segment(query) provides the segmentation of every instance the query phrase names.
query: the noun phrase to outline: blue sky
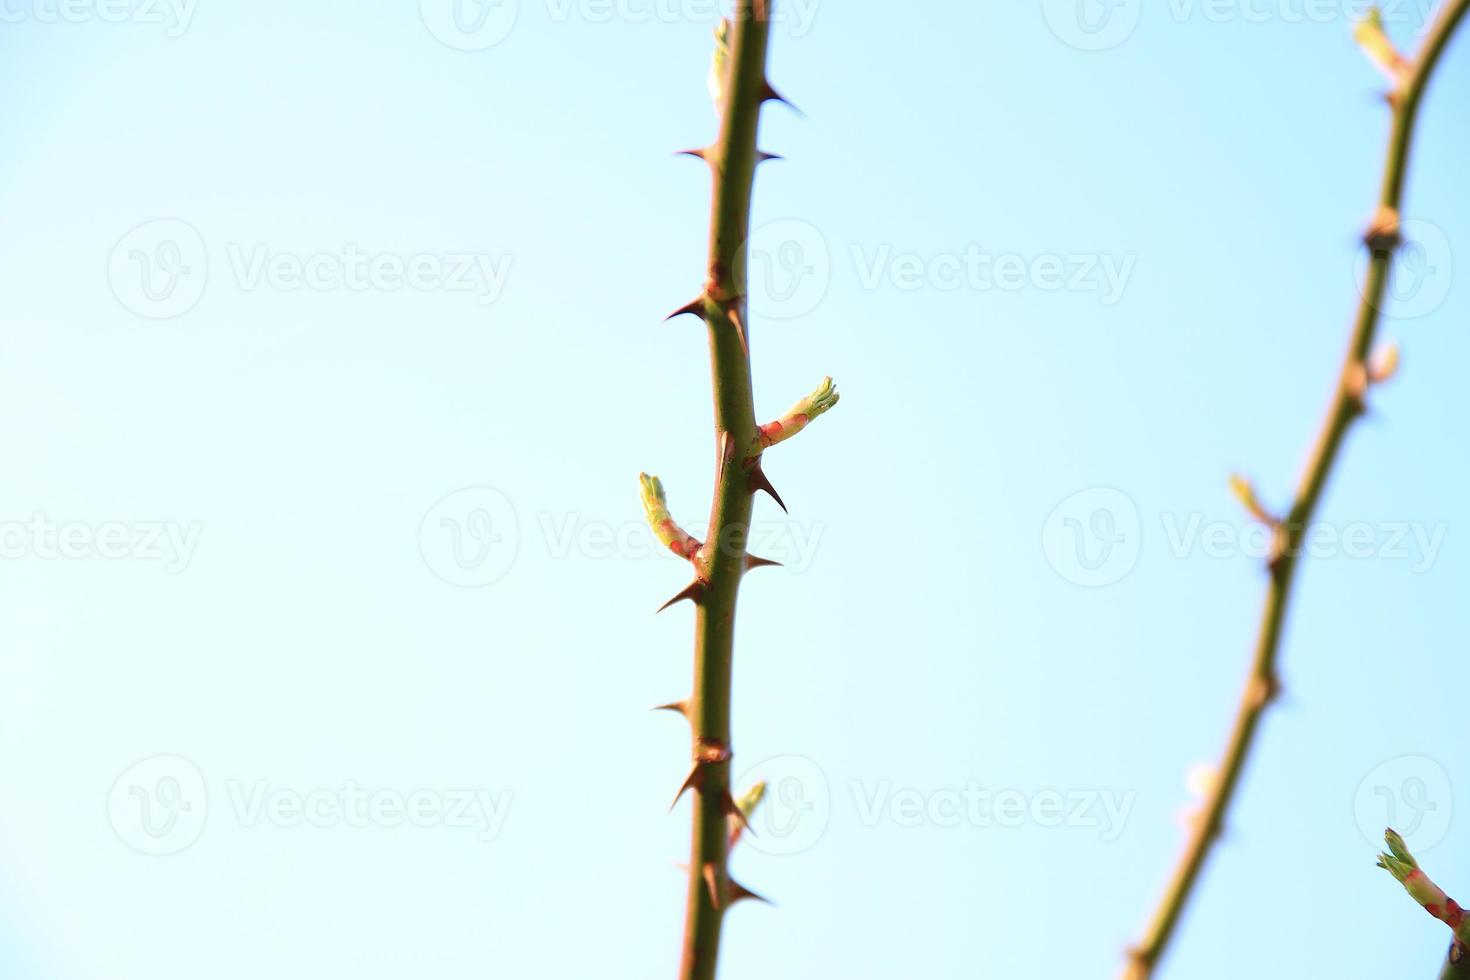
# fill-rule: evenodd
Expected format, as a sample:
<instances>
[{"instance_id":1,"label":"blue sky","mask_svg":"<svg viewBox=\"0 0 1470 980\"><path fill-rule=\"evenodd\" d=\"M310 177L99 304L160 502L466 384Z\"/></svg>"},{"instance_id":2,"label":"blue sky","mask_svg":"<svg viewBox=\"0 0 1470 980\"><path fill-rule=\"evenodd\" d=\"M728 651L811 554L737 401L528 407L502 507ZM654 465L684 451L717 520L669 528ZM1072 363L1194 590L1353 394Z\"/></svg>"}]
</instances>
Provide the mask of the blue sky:
<instances>
[{"instance_id":1,"label":"blue sky","mask_svg":"<svg viewBox=\"0 0 1470 980\"><path fill-rule=\"evenodd\" d=\"M686 577L641 528L637 472L661 474L678 518L699 525L712 483L707 353L696 323L659 321L701 283L709 186L698 164L670 154L711 138L709 2L527 0L477 12L438 4L5 0L0 28L0 541L0 766L0 975L25 980L467 975L649 977L674 971L681 920L688 810L665 813L688 756L678 720L646 712L689 685L690 612L651 613ZM1380 78L1352 43L1349 0L1123 3L1081 34L1072 3L891 5L790 3L771 44L772 77L806 115L770 108L756 197L752 342L758 405L772 418L831 373L843 403L768 460L792 516L759 501L757 537L789 567L750 577L742 596L736 675L736 768L781 790L735 872L779 905L731 914L723 977L1112 976L1178 853L1190 771L1218 754L1242 681L1265 585L1251 529L1226 486L1232 471L1251 475L1268 504L1284 504L1331 391L1356 300L1357 237L1375 202L1387 125ZM1320 552L1304 565L1282 652L1286 698L1266 722L1239 801L1163 977L1430 975L1447 939L1373 864L1374 836L1391 815L1453 895L1470 891L1461 701L1470 509L1458 421L1470 415L1465 161L1470 42L1450 50L1425 107L1405 212L1417 243L1383 333L1403 345L1404 367L1351 438L1323 503ZM1411 45L1424 9L1407 1L1388 11L1394 36Z\"/></svg>"}]
</instances>

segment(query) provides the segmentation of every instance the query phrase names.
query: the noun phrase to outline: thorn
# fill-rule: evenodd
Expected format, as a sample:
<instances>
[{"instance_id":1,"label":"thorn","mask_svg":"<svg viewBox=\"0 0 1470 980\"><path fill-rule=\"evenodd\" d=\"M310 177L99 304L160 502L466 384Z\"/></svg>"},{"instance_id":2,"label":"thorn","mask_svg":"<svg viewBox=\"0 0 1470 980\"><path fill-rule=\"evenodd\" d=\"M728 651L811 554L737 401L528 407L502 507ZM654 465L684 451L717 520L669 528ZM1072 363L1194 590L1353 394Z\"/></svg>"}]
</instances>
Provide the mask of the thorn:
<instances>
[{"instance_id":1,"label":"thorn","mask_svg":"<svg viewBox=\"0 0 1470 980\"><path fill-rule=\"evenodd\" d=\"M691 314L703 319L707 319L705 297L701 295L689 303L677 309L665 318L665 322L672 320L682 315Z\"/></svg>"},{"instance_id":2,"label":"thorn","mask_svg":"<svg viewBox=\"0 0 1470 980\"><path fill-rule=\"evenodd\" d=\"M802 118L806 118L805 113L793 103L782 95L767 81L762 81L761 98L762 102L773 101L781 103L785 105Z\"/></svg>"},{"instance_id":3,"label":"thorn","mask_svg":"<svg viewBox=\"0 0 1470 980\"><path fill-rule=\"evenodd\" d=\"M729 791L727 790L724 794L721 805L727 816L733 816L740 822L744 831L752 836L756 836L747 816L741 809Z\"/></svg>"},{"instance_id":4,"label":"thorn","mask_svg":"<svg viewBox=\"0 0 1470 980\"><path fill-rule=\"evenodd\" d=\"M707 887L712 906L717 912L722 906L719 896L718 875L715 865L711 862L706 862L702 868L702 875Z\"/></svg>"},{"instance_id":5,"label":"thorn","mask_svg":"<svg viewBox=\"0 0 1470 980\"><path fill-rule=\"evenodd\" d=\"M745 570L750 571L757 568L768 567L783 567L782 563L777 561L763 558L754 555L748 554L745 557Z\"/></svg>"},{"instance_id":6,"label":"thorn","mask_svg":"<svg viewBox=\"0 0 1470 980\"><path fill-rule=\"evenodd\" d=\"M757 163L762 163L768 161L780 161L786 158L778 154L771 153L764 151L756 150Z\"/></svg>"},{"instance_id":7,"label":"thorn","mask_svg":"<svg viewBox=\"0 0 1470 980\"><path fill-rule=\"evenodd\" d=\"M748 338L741 317L738 307L732 305L728 311L728 316L732 324L735 328L744 354L749 358L749 349Z\"/></svg>"},{"instance_id":8,"label":"thorn","mask_svg":"<svg viewBox=\"0 0 1470 980\"><path fill-rule=\"evenodd\" d=\"M733 905L743 900L751 900L774 907L774 903L765 897L750 890L733 879L729 879L727 891L727 905Z\"/></svg>"},{"instance_id":9,"label":"thorn","mask_svg":"<svg viewBox=\"0 0 1470 980\"><path fill-rule=\"evenodd\" d=\"M695 149L687 149L676 151L675 155L688 156L700 159L707 163L711 163L709 148L697 148Z\"/></svg>"},{"instance_id":10,"label":"thorn","mask_svg":"<svg viewBox=\"0 0 1470 980\"><path fill-rule=\"evenodd\" d=\"M703 769L701 764L696 762L681 786L669 809L671 813L683 797L691 789L698 789L702 787L703 779Z\"/></svg>"},{"instance_id":11,"label":"thorn","mask_svg":"<svg viewBox=\"0 0 1470 980\"><path fill-rule=\"evenodd\" d=\"M763 491L770 495L781 508L785 512L789 513L779 494L774 488L760 466L756 465L752 470L750 476L750 487L752 492Z\"/></svg>"},{"instance_id":12,"label":"thorn","mask_svg":"<svg viewBox=\"0 0 1470 980\"><path fill-rule=\"evenodd\" d=\"M656 615L683 601L691 601L698 605L702 599L705 584L701 579L697 579L668 601L656 611Z\"/></svg>"},{"instance_id":13,"label":"thorn","mask_svg":"<svg viewBox=\"0 0 1470 980\"><path fill-rule=\"evenodd\" d=\"M665 711L679 714L687 719L689 715L689 707L686 701L681 700L653 708L652 711Z\"/></svg>"}]
</instances>

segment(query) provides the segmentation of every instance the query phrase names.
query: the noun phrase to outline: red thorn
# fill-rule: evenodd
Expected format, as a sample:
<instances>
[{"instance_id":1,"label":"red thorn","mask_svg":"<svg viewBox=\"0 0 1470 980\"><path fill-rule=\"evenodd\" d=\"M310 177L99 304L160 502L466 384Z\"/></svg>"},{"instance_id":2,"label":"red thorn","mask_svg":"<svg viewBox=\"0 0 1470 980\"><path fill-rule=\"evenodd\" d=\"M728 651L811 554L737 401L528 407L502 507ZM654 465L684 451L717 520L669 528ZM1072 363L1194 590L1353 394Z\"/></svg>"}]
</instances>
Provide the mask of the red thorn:
<instances>
[{"instance_id":1,"label":"red thorn","mask_svg":"<svg viewBox=\"0 0 1470 980\"><path fill-rule=\"evenodd\" d=\"M656 614L660 613L683 601L691 601L698 605L702 598L705 586L702 580L697 579L672 598L657 610Z\"/></svg>"},{"instance_id":2,"label":"red thorn","mask_svg":"<svg viewBox=\"0 0 1470 980\"><path fill-rule=\"evenodd\" d=\"M755 491L763 491L770 495L775 502L781 507L783 511L789 513L786 506L778 493L774 488L760 466L758 465L752 469L750 476L750 490Z\"/></svg>"},{"instance_id":3,"label":"red thorn","mask_svg":"<svg viewBox=\"0 0 1470 980\"><path fill-rule=\"evenodd\" d=\"M702 868L702 876L707 887L712 906L717 911L721 909L722 905L719 894L717 869L712 862L706 862Z\"/></svg>"},{"instance_id":4,"label":"red thorn","mask_svg":"<svg viewBox=\"0 0 1470 980\"><path fill-rule=\"evenodd\" d=\"M748 571L758 568L767 567L783 567L781 562L763 558L748 553L745 557L745 570Z\"/></svg>"},{"instance_id":5,"label":"red thorn","mask_svg":"<svg viewBox=\"0 0 1470 980\"><path fill-rule=\"evenodd\" d=\"M658 706L652 709L654 711L665 711L679 714L687 719L689 715L689 710L687 702L681 700L667 704Z\"/></svg>"},{"instance_id":6,"label":"red thorn","mask_svg":"<svg viewBox=\"0 0 1470 980\"><path fill-rule=\"evenodd\" d=\"M728 816L736 818L745 831L756 836L747 816L741 809L728 790L723 795L722 806Z\"/></svg>"},{"instance_id":7,"label":"red thorn","mask_svg":"<svg viewBox=\"0 0 1470 980\"><path fill-rule=\"evenodd\" d=\"M710 162L710 152L709 148L696 148L694 149L687 149L676 151L676 155L695 157L706 162Z\"/></svg>"},{"instance_id":8,"label":"red thorn","mask_svg":"<svg viewBox=\"0 0 1470 980\"><path fill-rule=\"evenodd\" d=\"M775 906L770 900L750 890L733 879L729 879L727 891L727 905L733 905L743 900L752 900L763 904Z\"/></svg>"},{"instance_id":9,"label":"red thorn","mask_svg":"<svg viewBox=\"0 0 1470 980\"><path fill-rule=\"evenodd\" d=\"M761 98L763 102L768 101L775 101L786 105L801 118L806 118L804 113L798 107L783 96L767 81L762 81Z\"/></svg>"},{"instance_id":10,"label":"red thorn","mask_svg":"<svg viewBox=\"0 0 1470 980\"><path fill-rule=\"evenodd\" d=\"M670 813L690 789L702 789L703 777L703 769L701 764L696 762L680 787L669 809Z\"/></svg>"},{"instance_id":11,"label":"red thorn","mask_svg":"<svg viewBox=\"0 0 1470 980\"><path fill-rule=\"evenodd\" d=\"M665 322L687 314L698 316L702 319L706 319L706 306L705 297L702 295L693 301L677 309L665 318Z\"/></svg>"}]
</instances>

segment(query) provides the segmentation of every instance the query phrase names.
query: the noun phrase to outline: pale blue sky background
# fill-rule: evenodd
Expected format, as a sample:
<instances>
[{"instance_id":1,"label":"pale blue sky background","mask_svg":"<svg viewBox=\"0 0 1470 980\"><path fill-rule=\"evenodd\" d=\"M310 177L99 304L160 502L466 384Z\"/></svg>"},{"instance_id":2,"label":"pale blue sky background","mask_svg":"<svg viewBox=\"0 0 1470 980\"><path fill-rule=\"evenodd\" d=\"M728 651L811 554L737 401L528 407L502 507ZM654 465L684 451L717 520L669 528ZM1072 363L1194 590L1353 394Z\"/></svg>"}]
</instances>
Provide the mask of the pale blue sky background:
<instances>
[{"instance_id":1,"label":"pale blue sky background","mask_svg":"<svg viewBox=\"0 0 1470 980\"><path fill-rule=\"evenodd\" d=\"M642 978L673 975L681 925L688 810L664 814L688 757L679 721L645 710L688 689L691 613L650 614L686 577L640 530L636 473L660 472L679 518L702 521L712 480L707 360L698 324L658 322L701 283L708 186L698 164L669 154L712 137L707 5L598 5L526 0L498 45L466 53L441 43L447 9L435 4L202 0L186 20L151 24L140 0L123 23L43 20L51 1L7 0L0 35L0 581L0 975L17 980L463 976ZM1239 693L1264 586L1226 476L1253 473L1267 502L1284 502L1332 386L1354 304L1355 240L1376 195L1387 123L1378 76L1353 45L1343 3L1314 23L1298 0L1206 9L1179 2L1115 11L1107 51L1078 51L1065 3L1038 3L816 4L777 28L770 73L809 118L772 107L763 143L784 156L757 183L755 248L800 289L759 301L752 330L757 400L771 418L831 372L844 402L768 462L793 516L759 502L761 530L793 567L752 576L742 599L736 691L737 770L762 762L788 792L736 873L780 908L740 907L729 920L723 977L1111 977L1178 852L1188 768L1217 754ZM1390 796L1451 893L1470 894L1470 769L1463 749L1470 507L1462 432L1469 410L1468 42L1450 52L1426 107L1408 202L1423 260L1384 331L1404 344L1405 368L1352 438L1322 510L1330 529L1368 528L1370 559L1342 551L1306 564L1282 652L1287 698L1266 724L1234 816L1163 977L1431 976L1448 938L1372 862ZM356 825L343 808L348 781L385 799L502 801L493 835L430 812L418 826ZM973 821L943 807L973 783L1024 801L1126 801L1120 819ZM357 288L319 259L323 290L252 277L256 257L342 255L348 248L389 268ZM943 279L969 251L1024 260L1022 281ZM1127 268L1120 293L1053 287L1048 268ZM145 300L137 252L188 270L159 307ZM503 272L480 292L434 287L461 255ZM315 798L323 827L260 815L250 799ZM1097 572L1069 560L1079 525L1114 539ZM30 536L35 514L76 537L67 559ZM418 256L424 288L393 288L390 263ZM180 533L192 550L159 559L153 528ZM450 551L455 530L488 550L461 568ZM1410 42L1421 16L1402 4L1394 32ZM126 557L84 557L114 532ZM906 789L941 818L907 819ZM911 284L905 255L941 261Z\"/></svg>"}]
</instances>

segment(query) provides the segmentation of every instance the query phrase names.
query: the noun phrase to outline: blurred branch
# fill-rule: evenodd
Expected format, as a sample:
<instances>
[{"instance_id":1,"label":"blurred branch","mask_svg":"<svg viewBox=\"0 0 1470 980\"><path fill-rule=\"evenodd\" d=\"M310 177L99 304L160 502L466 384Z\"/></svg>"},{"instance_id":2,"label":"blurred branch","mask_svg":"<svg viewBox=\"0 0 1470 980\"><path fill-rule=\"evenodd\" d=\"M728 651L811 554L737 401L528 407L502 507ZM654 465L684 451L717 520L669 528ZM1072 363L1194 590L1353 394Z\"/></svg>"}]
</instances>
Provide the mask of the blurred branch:
<instances>
[{"instance_id":1,"label":"blurred branch","mask_svg":"<svg viewBox=\"0 0 1470 980\"><path fill-rule=\"evenodd\" d=\"M1364 413L1369 387L1386 373L1374 368L1374 345L1394 255L1401 244L1400 210L1418 110L1429 81L1447 45L1470 7L1470 0L1448 0L1441 7L1417 56L1409 62L1389 50L1377 18L1357 34L1371 58L1382 67L1387 66L1394 85L1388 96L1393 122L1380 199L1364 238L1370 257L1367 279L1339 382L1290 509L1277 525L1270 566L1270 583L1249 675L1214 783L1195 819L1182 854L1142 941L1130 951L1124 975L1128 980L1145 980L1152 977L1173 936L1207 859L1220 835L1263 713L1279 692L1277 665L1282 628L1295 571L1312 518L1351 424ZM1470 967L1453 966L1445 976L1470 978Z\"/></svg>"}]
</instances>

